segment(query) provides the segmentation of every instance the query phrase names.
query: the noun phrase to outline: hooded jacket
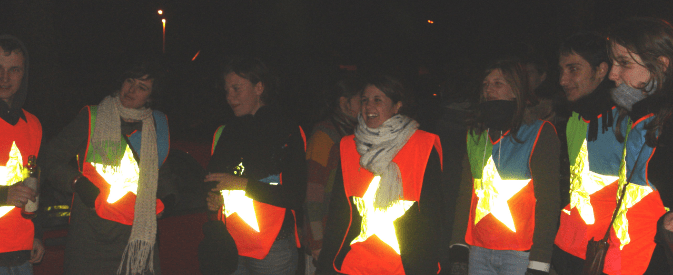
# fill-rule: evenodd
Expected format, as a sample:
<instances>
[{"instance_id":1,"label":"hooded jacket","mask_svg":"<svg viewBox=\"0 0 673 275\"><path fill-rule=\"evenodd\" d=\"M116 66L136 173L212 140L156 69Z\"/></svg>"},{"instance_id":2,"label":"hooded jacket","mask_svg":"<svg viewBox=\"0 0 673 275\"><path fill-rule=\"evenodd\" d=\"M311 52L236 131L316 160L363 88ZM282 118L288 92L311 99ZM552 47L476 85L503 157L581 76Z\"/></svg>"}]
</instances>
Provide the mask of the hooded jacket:
<instances>
[{"instance_id":1,"label":"hooded jacket","mask_svg":"<svg viewBox=\"0 0 673 275\"><path fill-rule=\"evenodd\" d=\"M10 141L19 149L25 165L28 155L38 155L42 134L42 129L38 119L33 115L23 110L22 108L27 96L28 70L28 51L22 42L15 37L8 35L0 35L0 39L9 39L14 41L19 45L24 57L24 71L22 80L19 89L14 95L11 106L3 100L0 100L0 121L3 125L3 131L8 131L9 135L2 135L9 138L3 141ZM0 226L0 241L9 244L0 250L9 252L0 253L0 266L15 266L25 263L30 257L32 247L30 244L34 236L34 232L38 232L39 227L35 225L35 221L29 222L16 215L20 210L15 208L6 214L0 222L0 225L5 224L10 226ZM9 186L0 186L0 205L6 206ZM5 242L4 237L12 240L14 244L10 245L9 243ZM8 152L4 151L0 153L6 154ZM5 165L5 163L0 163L0 165ZM12 249L20 249L15 251Z\"/></svg>"}]
</instances>

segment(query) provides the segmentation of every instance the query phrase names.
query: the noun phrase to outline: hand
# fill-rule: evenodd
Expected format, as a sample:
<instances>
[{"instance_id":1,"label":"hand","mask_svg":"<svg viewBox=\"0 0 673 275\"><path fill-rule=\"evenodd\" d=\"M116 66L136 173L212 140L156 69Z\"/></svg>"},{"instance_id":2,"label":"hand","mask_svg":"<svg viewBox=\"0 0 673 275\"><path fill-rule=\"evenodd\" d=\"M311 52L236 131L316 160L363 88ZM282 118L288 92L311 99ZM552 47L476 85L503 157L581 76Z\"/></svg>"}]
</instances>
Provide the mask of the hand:
<instances>
[{"instance_id":1,"label":"hand","mask_svg":"<svg viewBox=\"0 0 673 275\"><path fill-rule=\"evenodd\" d=\"M16 183L10 187L8 191L7 202L5 202L9 205L13 205L21 209L29 200L34 202L36 199L37 192L31 188L24 186L20 183Z\"/></svg>"},{"instance_id":2,"label":"hand","mask_svg":"<svg viewBox=\"0 0 673 275\"><path fill-rule=\"evenodd\" d=\"M667 212L669 213L665 214L664 221L664 225L665 229L669 231L673 231L673 212Z\"/></svg>"},{"instance_id":3,"label":"hand","mask_svg":"<svg viewBox=\"0 0 673 275\"><path fill-rule=\"evenodd\" d=\"M247 179L240 177L227 173L211 173L206 176L204 182L210 182L214 181L218 182L217 186L211 190L217 192L224 190L244 190L247 186Z\"/></svg>"},{"instance_id":4,"label":"hand","mask_svg":"<svg viewBox=\"0 0 673 275\"><path fill-rule=\"evenodd\" d=\"M31 252L31 257L29 261L31 263L36 264L42 261L42 259L45 253L45 249L43 245L42 244L41 240L36 238L33 243L33 248Z\"/></svg>"},{"instance_id":5,"label":"hand","mask_svg":"<svg viewBox=\"0 0 673 275\"><path fill-rule=\"evenodd\" d=\"M207 201L208 209L211 211L218 211L223 204L223 198L218 191L217 193L214 192L209 192L208 194Z\"/></svg>"}]
</instances>

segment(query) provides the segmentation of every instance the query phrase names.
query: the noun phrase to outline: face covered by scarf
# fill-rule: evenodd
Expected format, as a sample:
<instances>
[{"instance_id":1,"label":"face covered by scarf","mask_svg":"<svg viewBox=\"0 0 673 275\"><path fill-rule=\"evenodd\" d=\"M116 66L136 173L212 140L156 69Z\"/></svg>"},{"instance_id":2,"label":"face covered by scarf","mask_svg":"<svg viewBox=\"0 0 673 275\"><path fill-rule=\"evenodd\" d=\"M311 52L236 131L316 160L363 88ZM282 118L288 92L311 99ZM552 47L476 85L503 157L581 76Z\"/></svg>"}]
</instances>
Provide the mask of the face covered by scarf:
<instances>
[{"instance_id":1,"label":"face covered by scarf","mask_svg":"<svg viewBox=\"0 0 673 275\"><path fill-rule=\"evenodd\" d=\"M611 90L612 98L617 105L624 108L629 111L631 111L634 104L644 99L648 96L652 94L655 90L657 86L657 81L651 81L649 85L646 86L644 90L631 87L625 83L623 83L617 87Z\"/></svg>"},{"instance_id":2,"label":"face covered by scarf","mask_svg":"<svg viewBox=\"0 0 673 275\"><path fill-rule=\"evenodd\" d=\"M492 100L490 101L482 102L479 107L483 121L487 128L504 131L508 130L516 110L516 102L511 100Z\"/></svg>"}]
</instances>

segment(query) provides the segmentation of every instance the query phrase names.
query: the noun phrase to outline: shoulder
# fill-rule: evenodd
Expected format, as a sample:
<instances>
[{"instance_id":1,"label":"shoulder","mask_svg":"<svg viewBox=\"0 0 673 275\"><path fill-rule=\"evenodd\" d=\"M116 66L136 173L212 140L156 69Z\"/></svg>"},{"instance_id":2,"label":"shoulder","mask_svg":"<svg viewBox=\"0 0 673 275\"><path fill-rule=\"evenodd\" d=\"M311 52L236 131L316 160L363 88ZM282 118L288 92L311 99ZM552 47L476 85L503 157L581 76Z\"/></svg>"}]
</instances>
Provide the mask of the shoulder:
<instances>
[{"instance_id":1,"label":"shoulder","mask_svg":"<svg viewBox=\"0 0 673 275\"><path fill-rule=\"evenodd\" d=\"M29 112L24 109L22 109L23 112L26 118L27 122L28 123L37 127L42 128L39 120L36 116Z\"/></svg>"}]
</instances>

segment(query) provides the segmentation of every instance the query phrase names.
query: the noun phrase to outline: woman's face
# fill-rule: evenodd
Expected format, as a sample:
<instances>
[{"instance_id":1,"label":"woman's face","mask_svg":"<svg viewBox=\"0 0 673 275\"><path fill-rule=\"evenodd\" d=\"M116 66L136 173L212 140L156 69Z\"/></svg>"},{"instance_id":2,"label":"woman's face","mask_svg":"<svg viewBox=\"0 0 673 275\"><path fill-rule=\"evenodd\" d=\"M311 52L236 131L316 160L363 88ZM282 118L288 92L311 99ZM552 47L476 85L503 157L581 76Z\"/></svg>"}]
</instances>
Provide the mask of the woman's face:
<instances>
[{"instance_id":1,"label":"woman's face","mask_svg":"<svg viewBox=\"0 0 673 275\"><path fill-rule=\"evenodd\" d=\"M357 115L360 111L361 107L360 102L362 97L358 94L355 95L349 98L345 97L341 97L340 100L340 105L341 111L352 118L357 118Z\"/></svg>"},{"instance_id":2,"label":"woman's face","mask_svg":"<svg viewBox=\"0 0 673 275\"><path fill-rule=\"evenodd\" d=\"M402 102L393 103L391 99L380 90L372 85L368 85L362 94L361 99L361 113L366 125L370 128L377 128L383 124L387 120L399 112L399 108L402 106Z\"/></svg>"},{"instance_id":3,"label":"woman's face","mask_svg":"<svg viewBox=\"0 0 673 275\"><path fill-rule=\"evenodd\" d=\"M514 100L515 96L509 83L505 79L500 69L494 69L487 75L482 84L482 90L483 96L486 101L499 100Z\"/></svg>"},{"instance_id":4,"label":"woman's face","mask_svg":"<svg viewBox=\"0 0 673 275\"><path fill-rule=\"evenodd\" d=\"M237 117L248 115L254 115L259 108L263 105L261 101L261 96L264 90L263 84L260 82L254 85L248 80L233 72L225 75L225 87L227 103L228 103Z\"/></svg>"},{"instance_id":5,"label":"woman's face","mask_svg":"<svg viewBox=\"0 0 673 275\"><path fill-rule=\"evenodd\" d=\"M153 79L148 79L148 74L140 78L129 78L124 81L121 88L119 97L123 107L133 109L139 109L145 106L149 99L152 92Z\"/></svg>"},{"instance_id":6,"label":"woman's face","mask_svg":"<svg viewBox=\"0 0 673 275\"><path fill-rule=\"evenodd\" d=\"M640 89L644 88L647 83L650 79L651 75L648 69L644 67L640 56L631 52L621 45L614 43L611 45L614 56L613 65L609 75L609 79L613 80L617 87L623 83L633 88Z\"/></svg>"}]
</instances>

